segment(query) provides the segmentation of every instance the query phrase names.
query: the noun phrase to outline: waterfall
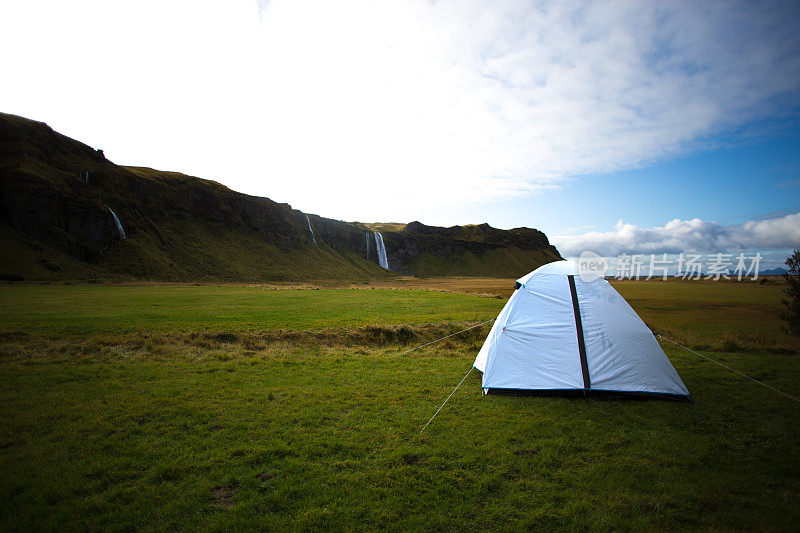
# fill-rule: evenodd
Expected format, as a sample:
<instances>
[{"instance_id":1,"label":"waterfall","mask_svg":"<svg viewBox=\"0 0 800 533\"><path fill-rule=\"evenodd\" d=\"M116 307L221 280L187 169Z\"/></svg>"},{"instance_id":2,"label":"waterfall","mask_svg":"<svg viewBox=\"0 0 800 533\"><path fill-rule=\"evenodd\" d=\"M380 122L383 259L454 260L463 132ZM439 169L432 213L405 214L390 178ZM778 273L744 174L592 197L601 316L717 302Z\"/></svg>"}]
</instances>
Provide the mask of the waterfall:
<instances>
[{"instance_id":1,"label":"waterfall","mask_svg":"<svg viewBox=\"0 0 800 533\"><path fill-rule=\"evenodd\" d=\"M314 234L308 215L306 215L309 230L311 234L312 240L316 245L316 242Z\"/></svg>"},{"instance_id":2,"label":"waterfall","mask_svg":"<svg viewBox=\"0 0 800 533\"><path fill-rule=\"evenodd\" d=\"M365 231L366 247L366 259L369 260L369 246L370 240L369 231Z\"/></svg>"},{"instance_id":3,"label":"waterfall","mask_svg":"<svg viewBox=\"0 0 800 533\"><path fill-rule=\"evenodd\" d=\"M126 235L119 219L113 210L108 206L104 204L103 204L109 211L112 215L120 235L121 240L125 240L126 239Z\"/></svg>"},{"instance_id":4,"label":"waterfall","mask_svg":"<svg viewBox=\"0 0 800 533\"><path fill-rule=\"evenodd\" d=\"M385 247L382 235L380 232L374 232L379 264L382 268L389 269L388 261Z\"/></svg>"}]
</instances>

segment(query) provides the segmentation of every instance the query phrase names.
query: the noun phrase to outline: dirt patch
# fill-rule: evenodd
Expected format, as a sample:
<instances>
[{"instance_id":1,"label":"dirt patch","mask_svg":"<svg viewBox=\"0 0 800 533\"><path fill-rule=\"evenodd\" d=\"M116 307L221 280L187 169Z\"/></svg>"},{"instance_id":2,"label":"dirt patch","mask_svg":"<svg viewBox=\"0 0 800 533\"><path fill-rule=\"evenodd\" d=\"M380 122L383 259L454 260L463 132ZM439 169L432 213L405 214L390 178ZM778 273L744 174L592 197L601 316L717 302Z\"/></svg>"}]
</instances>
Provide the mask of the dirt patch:
<instances>
[{"instance_id":1,"label":"dirt patch","mask_svg":"<svg viewBox=\"0 0 800 533\"><path fill-rule=\"evenodd\" d=\"M230 508L234 505L235 497L238 492L240 485L240 481L216 486L211 488L211 492L217 506L225 509Z\"/></svg>"},{"instance_id":2,"label":"dirt patch","mask_svg":"<svg viewBox=\"0 0 800 533\"><path fill-rule=\"evenodd\" d=\"M267 481L275 477L275 472L271 472L265 471L264 472L260 472L256 474L256 478L262 481Z\"/></svg>"},{"instance_id":3,"label":"dirt patch","mask_svg":"<svg viewBox=\"0 0 800 533\"><path fill-rule=\"evenodd\" d=\"M412 466L417 465L421 463L423 459L420 455L411 453L405 453L401 458L401 462L406 465Z\"/></svg>"}]
</instances>

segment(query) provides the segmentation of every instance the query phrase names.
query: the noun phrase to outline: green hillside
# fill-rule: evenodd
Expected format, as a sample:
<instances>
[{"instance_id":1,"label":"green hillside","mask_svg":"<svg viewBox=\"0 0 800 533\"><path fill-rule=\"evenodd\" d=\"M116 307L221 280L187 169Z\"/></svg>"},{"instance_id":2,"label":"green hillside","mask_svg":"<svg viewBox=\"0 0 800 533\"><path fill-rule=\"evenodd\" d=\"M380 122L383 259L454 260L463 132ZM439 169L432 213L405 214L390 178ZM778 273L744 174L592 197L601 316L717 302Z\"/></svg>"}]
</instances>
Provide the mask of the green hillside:
<instances>
[{"instance_id":1,"label":"green hillside","mask_svg":"<svg viewBox=\"0 0 800 533\"><path fill-rule=\"evenodd\" d=\"M121 167L107 160L101 151L59 134L43 123L0 113L0 243L7 252L0 262L0 278L11 280L128 279L222 281L367 280L400 274L518 276L560 256L541 231L525 228L503 231L485 225L445 228L425 226L417 222L406 224L371 224L349 223L304 213L268 199L238 193L214 181L142 167ZM375 230L383 233L390 270L379 267L374 235ZM117 228L115 214L123 227L125 239ZM315 243L308 228L309 220L314 232Z\"/></svg>"}]
</instances>

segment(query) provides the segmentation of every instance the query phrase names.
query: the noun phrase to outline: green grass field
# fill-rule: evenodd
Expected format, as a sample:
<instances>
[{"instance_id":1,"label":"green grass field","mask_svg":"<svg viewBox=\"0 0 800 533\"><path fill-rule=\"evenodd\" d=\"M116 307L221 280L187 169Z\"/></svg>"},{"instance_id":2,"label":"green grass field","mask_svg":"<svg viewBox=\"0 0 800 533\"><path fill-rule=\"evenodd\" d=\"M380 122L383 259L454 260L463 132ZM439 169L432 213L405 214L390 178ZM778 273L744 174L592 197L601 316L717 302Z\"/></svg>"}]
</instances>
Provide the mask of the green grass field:
<instances>
[{"instance_id":1,"label":"green grass field","mask_svg":"<svg viewBox=\"0 0 800 533\"><path fill-rule=\"evenodd\" d=\"M446 292L352 289L269 290L257 287L217 286L167 286L151 285L117 286L34 286L4 286L0 298L0 323L5 329L32 332L68 334L95 334L146 331L166 332L223 330L238 331L287 329L302 330L325 328L342 328L374 324L423 324L432 322L485 320L493 317L503 304L501 300Z\"/></svg>"},{"instance_id":2,"label":"green grass field","mask_svg":"<svg viewBox=\"0 0 800 533\"><path fill-rule=\"evenodd\" d=\"M479 374L474 371L422 436L419 430L469 369L487 328L483 327L409 354L398 355L414 345L493 317L504 304L505 283L487 282L485 291L464 280L431 280L438 291L381 289L266 290L262 287L212 286L3 285L0 290L0 520L2 530L57 529L478 529L598 529L683 528L796 530L800 513L800 404L667 343L664 347L697 403L481 396ZM616 283L617 288L652 328L789 394L800 395L797 343L780 332L780 285L674 282ZM489 296L440 291L466 288Z\"/></svg>"}]
</instances>

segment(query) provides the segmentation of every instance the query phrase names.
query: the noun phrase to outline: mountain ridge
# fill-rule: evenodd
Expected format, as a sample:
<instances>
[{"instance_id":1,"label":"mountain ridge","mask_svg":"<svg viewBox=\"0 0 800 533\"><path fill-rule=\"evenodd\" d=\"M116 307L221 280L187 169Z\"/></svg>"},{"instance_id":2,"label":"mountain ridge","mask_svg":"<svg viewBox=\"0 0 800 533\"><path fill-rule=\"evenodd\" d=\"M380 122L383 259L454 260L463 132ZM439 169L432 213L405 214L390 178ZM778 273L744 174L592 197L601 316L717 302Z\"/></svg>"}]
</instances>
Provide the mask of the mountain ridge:
<instances>
[{"instance_id":1,"label":"mountain ridge","mask_svg":"<svg viewBox=\"0 0 800 533\"><path fill-rule=\"evenodd\" d=\"M541 231L528 228L501 230L485 225L438 227L412 222L404 225L340 221L292 209L291 205L237 192L215 181L145 167L119 166L106 159L103 152L56 132L45 123L0 113L0 244L7 252L0 262L0 276L9 279L52 279L123 278L186 281L192 280L285 281L324 279L361 280L385 277L394 273L418 275L489 275L501 277L521 275L560 256ZM372 228L381 228L391 272L377 266L374 246L368 249ZM127 238L122 241L111 211L122 223ZM308 226L310 221L317 243L313 242Z\"/></svg>"}]
</instances>

